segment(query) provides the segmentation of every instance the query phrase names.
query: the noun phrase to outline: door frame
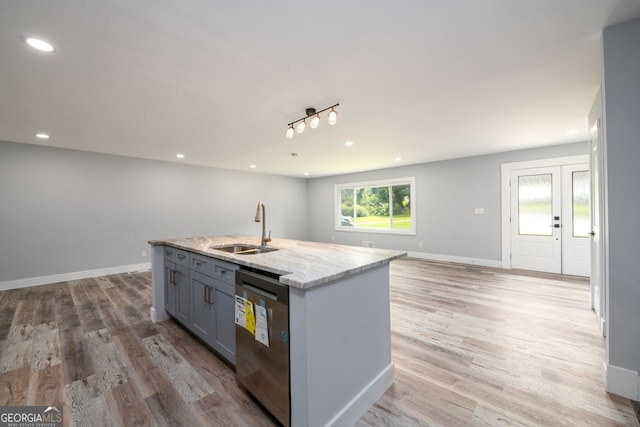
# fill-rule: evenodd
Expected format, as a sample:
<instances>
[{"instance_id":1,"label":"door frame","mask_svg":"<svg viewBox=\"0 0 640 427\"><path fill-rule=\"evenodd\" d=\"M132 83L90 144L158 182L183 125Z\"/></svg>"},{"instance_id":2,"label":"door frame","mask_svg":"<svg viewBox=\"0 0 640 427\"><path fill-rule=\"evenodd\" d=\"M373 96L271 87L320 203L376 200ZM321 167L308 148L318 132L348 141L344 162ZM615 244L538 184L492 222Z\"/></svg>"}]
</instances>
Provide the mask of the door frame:
<instances>
[{"instance_id":1,"label":"door frame","mask_svg":"<svg viewBox=\"0 0 640 427\"><path fill-rule=\"evenodd\" d=\"M590 132L589 144L590 158L590 169L595 171L591 176L591 210L599 210L597 218L592 213L591 220L592 231L591 248L591 256L592 260L590 282L590 304L597 316L599 328L603 336L607 336L608 301L607 270L608 266L605 240L606 242L605 223L606 219L605 198L606 189L604 183L605 177L604 146L604 135L601 118L597 118L593 123ZM599 292L599 303L597 309L595 305L595 297L596 287ZM594 144L598 149L597 158L595 153ZM597 241L595 237L597 232ZM594 191L596 187L598 191Z\"/></svg>"},{"instance_id":2,"label":"door frame","mask_svg":"<svg viewBox=\"0 0 640 427\"><path fill-rule=\"evenodd\" d=\"M502 258L502 268L511 269L511 202L510 179L512 170L556 166L560 166L585 163L589 164L589 154L580 155L525 161L506 163L501 164L501 221L502 225L501 230L502 250L501 248Z\"/></svg>"}]
</instances>

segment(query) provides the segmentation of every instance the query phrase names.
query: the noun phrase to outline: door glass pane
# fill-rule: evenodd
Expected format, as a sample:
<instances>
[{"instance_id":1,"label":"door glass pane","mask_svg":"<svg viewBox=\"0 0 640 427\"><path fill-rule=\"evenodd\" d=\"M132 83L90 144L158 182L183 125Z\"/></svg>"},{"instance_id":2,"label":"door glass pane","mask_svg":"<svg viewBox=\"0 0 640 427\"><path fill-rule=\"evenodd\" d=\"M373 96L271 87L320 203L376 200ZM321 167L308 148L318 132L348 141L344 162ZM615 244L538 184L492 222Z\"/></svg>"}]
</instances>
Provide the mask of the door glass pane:
<instances>
[{"instance_id":1,"label":"door glass pane","mask_svg":"<svg viewBox=\"0 0 640 427\"><path fill-rule=\"evenodd\" d=\"M519 235L530 235L551 236L553 231L551 226L552 224L552 178L551 174L543 174L539 175L518 176L518 213Z\"/></svg>"},{"instance_id":2,"label":"door glass pane","mask_svg":"<svg viewBox=\"0 0 640 427\"><path fill-rule=\"evenodd\" d=\"M573 237L589 237L590 225L589 208L590 204L589 195L589 188L590 184L589 177L589 171L574 171L572 174L572 181L573 228Z\"/></svg>"}]
</instances>

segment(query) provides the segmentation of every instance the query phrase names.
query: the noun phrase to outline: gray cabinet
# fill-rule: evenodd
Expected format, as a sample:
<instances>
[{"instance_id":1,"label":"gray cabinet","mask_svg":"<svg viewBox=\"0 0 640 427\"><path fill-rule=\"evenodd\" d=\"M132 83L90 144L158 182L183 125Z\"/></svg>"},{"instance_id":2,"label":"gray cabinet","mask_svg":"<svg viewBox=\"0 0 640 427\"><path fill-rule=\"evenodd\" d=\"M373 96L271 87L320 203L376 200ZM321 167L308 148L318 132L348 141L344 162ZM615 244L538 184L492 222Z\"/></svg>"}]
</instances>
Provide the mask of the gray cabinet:
<instances>
[{"instance_id":1,"label":"gray cabinet","mask_svg":"<svg viewBox=\"0 0 640 427\"><path fill-rule=\"evenodd\" d=\"M199 337L231 363L235 365L235 333L234 302L235 290L234 286L235 272L238 266L196 254L190 254L191 327L191 331Z\"/></svg>"},{"instance_id":2,"label":"gray cabinet","mask_svg":"<svg viewBox=\"0 0 640 427\"><path fill-rule=\"evenodd\" d=\"M235 272L239 266L202 255L167 246L163 249L165 257L164 269L165 310L229 362L234 365L236 344L235 337Z\"/></svg>"},{"instance_id":3,"label":"gray cabinet","mask_svg":"<svg viewBox=\"0 0 640 427\"><path fill-rule=\"evenodd\" d=\"M217 308L214 315L215 319L215 343L214 347L230 361L235 366L236 342L235 329L235 286L219 282L214 289L214 298Z\"/></svg>"},{"instance_id":4,"label":"gray cabinet","mask_svg":"<svg viewBox=\"0 0 640 427\"><path fill-rule=\"evenodd\" d=\"M189 252L169 247L164 247L165 259L164 267L165 299L165 310L185 326L189 326L190 306L189 271L188 266Z\"/></svg>"}]
</instances>

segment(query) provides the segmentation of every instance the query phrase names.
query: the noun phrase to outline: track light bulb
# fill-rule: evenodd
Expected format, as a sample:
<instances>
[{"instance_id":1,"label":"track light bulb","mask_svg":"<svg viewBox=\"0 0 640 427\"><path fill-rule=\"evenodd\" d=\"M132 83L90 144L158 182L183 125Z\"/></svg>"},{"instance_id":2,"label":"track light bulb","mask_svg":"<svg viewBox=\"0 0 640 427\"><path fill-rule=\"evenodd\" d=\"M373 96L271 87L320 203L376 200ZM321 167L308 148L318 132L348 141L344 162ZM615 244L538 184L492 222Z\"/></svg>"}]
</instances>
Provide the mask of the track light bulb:
<instances>
[{"instance_id":1,"label":"track light bulb","mask_svg":"<svg viewBox=\"0 0 640 427\"><path fill-rule=\"evenodd\" d=\"M319 114L316 114L311 120L309 125L312 129L316 129L318 126L320 122L320 119Z\"/></svg>"},{"instance_id":2,"label":"track light bulb","mask_svg":"<svg viewBox=\"0 0 640 427\"><path fill-rule=\"evenodd\" d=\"M295 130L296 128L297 133L301 134L304 132L306 125L306 120L303 120L297 124Z\"/></svg>"},{"instance_id":3,"label":"track light bulb","mask_svg":"<svg viewBox=\"0 0 640 427\"><path fill-rule=\"evenodd\" d=\"M331 125L335 125L337 121L337 112L332 107L328 115L328 124Z\"/></svg>"},{"instance_id":4,"label":"track light bulb","mask_svg":"<svg viewBox=\"0 0 640 427\"><path fill-rule=\"evenodd\" d=\"M285 134L286 138L288 139L292 139L294 135L294 129L292 125L290 125Z\"/></svg>"}]
</instances>

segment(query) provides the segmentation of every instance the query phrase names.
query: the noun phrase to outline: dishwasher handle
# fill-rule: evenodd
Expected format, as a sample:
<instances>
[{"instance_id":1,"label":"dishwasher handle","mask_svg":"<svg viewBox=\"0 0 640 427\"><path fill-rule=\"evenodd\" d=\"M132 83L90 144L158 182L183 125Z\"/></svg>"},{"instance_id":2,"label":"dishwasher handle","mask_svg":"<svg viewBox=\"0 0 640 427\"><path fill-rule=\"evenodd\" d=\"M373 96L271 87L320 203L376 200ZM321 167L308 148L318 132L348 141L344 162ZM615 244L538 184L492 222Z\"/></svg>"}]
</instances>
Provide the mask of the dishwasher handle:
<instances>
[{"instance_id":1,"label":"dishwasher handle","mask_svg":"<svg viewBox=\"0 0 640 427\"><path fill-rule=\"evenodd\" d=\"M240 269L236 271L236 293L238 293L238 287L252 291L285 305L289 305L289 297L288 286L280 284L280 283L277 279L251 271Z\"/></svg>"},{"instance_id":2,"label":"dishwasher handle","mask_svg":"<svg viewBox=\"0 0 640 427\"><path fill-rule=\"evenodd\" d=\"M245 283L240 287L242 288L258 294L277 302L278 298L276 294L269 292L251 285L246 283Z\"/></svg>"}]
</instances>

